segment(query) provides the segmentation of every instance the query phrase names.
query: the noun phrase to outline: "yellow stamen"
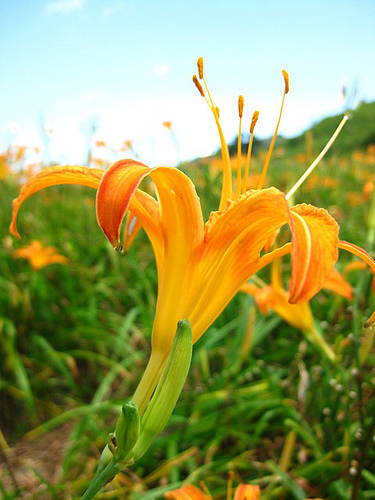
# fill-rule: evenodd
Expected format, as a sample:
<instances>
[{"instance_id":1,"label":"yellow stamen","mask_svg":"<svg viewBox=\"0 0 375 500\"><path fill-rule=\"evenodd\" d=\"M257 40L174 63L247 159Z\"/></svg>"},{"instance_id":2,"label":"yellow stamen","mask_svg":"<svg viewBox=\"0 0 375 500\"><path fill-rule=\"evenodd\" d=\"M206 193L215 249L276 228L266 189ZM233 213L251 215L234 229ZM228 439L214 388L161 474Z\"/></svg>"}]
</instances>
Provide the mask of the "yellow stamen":
<instances>
[{"instance_id":1,"label":"yellow stamen","mask_svg":"<svg viewBox=\"0 0 375 500\"><path fill-rule=\"evenodd\" d=\"M239 117L242 118L243 114L244 103L244 99L242 95L240 95L238 99L238 103Z\"/></svg>"},{"instance_id":2,"label":"yellow stamen","mask_svg":"<svg viewBox=\"0 0 375 500\"><path fill-rule=\"evenodd\" d=\"M259 111L255 111L253 114L252 120L250 128L250 139L248 147L246 162L245 167L245 171L243 180L242 191L243 193L247 191L247 185L249 170L251 155L252 148L254 136L254 129L258 119L259 115Z\"/></svg>"},{"instance_id":3,"label":"yellow stamen","mask_svg":"<svg viewBox=\"0 0 375 500\"><path fill-rule=\"evenodd\" d=\"M218 129L220 140L223 165L223 177L221 197L220 201L219 210L220 211L224 209L226 205L228 200L232 199L232 174L228 147L226 142L219 122L219 118L215 108L212 109L214 115L215 121Z\"/></svg>"},{"instance_id":4,"label":"yellow stamen","mask_svg":"<svg viewBox=\"0 0 375 500\"><path fill-rule=\"evenodd\" d=\"M199 485L206 495L208 497L207 500L212 500L212 497L209 490L207 486L203 480L202 479L199 483Z\"/></svg>"},{"instance_id":5,"label":"yellow stamen","mask_svg":"<svg viewBox=\"0 0 375 500\"><path fill-rule=\"evenodd\" d=\"M285 93L286 95L289 91L289 76L287 72L285 71L287 70L282 70L282 73L284 77L285 87Z\"/></svg>"},{"instance_id":6,"label":"yellow stamen","mask_svg":"<svg viewBox=\"0 0 375 500\"><path fill-rule=\"evenodd\" d=\"M241 193L241 128L243 112L244 104L244 99L242 95L240 95L238 99L239 122L239 127L237 147L237 183L236 194L236 198L237 200Z\"/></svg>"},{"instance_id":7,"label":"yellow stamen","mask_svg":"<svg viewBox=\"0 0 375 500\"><path fill-rule=\"evenodd\" d=\"M233 471L229 471L228 475L227 490L227 500L231 500L232 498L232 489L234 476L234 472Z\"/></svg>"},{"instance_id":8,"label":"yellow stamen","mask_svg":"<svg viewBox=\"0 0 375 500\"><path fill-rule=\"evenodd\" d=\"M205 97L205 94L203 88L196 75L193 75L193 81L198 90L202 96L203 97Z\"/></svg>"},{"instance_id":9,"label":"yellow stamen","mask_svg":"<svg viewBox=\"0 0 375 500\"><path fill-rule=\"evenodd\" d=\"M252 120L250 128L250 133L253 134L255 126L258 120L259 116L259 111L255 111L253 114Z\"/></svg>"},{"instance_id":10,"label":"yellow stamen","mask_svg":"<svg viewBox=\"0 0 375 500\"><path fill-rule=\"evenodd\" d=\"M196 76L193 80L198 89L205 98L214 116L220 139L223 167L223 179L221 196L219 208L219 212L224 209L228 200L232 199L232 174L228 147L223 134L219 119L218 109L214 105L207 84L203 75L203 58L198 58L198 70L202 68L202 80L208 96L208 100L200 90L197 84L198 80Z\"/></svg>"},{"instance_id":11,"label":"yellow stamen","mask_svg":"<svg viewBox=\"0 0 375 500\"><path fill-rule=\"evenodd\" d=\"M197 62L198 72L199 78L202 79L203 79L203 57L200 57Z\"/></svg>"},{"instance_id":12,"label":"yellow stamen","mask_svg":"<svg viewBox=\"0 0 375 500\"><path fill-rule=\"evenodd\" d=\"M312 172L329 149L341 131L343 127L348 119L348 115L345 115L329 141L318 156L310 166L300 178L294 185L286 195L286 199L289 200L301 185L308 177Z\"/></svg>"},{"instance_id":13,"label":"yellow stamen","mask_svg":"<svg viewBox=\"0 0 375 500\"><path fill-rule=\"evenodd\" d=\"M267 155L261 176L257 189L262 189L267 171L276 139L280 122L285 99L285 96L289 90L289 78L288 74L284 69L282 72L284 77L285 85L282 102L279 117L277 124Z\"/></svg>"}]
</instances>

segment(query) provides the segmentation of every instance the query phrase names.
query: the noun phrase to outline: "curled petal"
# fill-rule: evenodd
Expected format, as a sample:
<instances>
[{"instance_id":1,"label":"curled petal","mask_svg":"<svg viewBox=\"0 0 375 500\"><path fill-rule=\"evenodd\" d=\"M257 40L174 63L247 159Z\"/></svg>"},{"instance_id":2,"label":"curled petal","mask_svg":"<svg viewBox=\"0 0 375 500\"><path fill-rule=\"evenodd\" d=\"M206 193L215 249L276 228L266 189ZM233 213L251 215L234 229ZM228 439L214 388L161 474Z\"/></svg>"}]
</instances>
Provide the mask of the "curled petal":
<instances>
[{"instance_id":1,"label":"curled petal","mask_svg":"<svg viewBox=\"0 0 375 500\"><path fill-rule=\"evenodd\" d=\"M73 184L91 187L97 189L104 170L98 169L90 169L86 167L72 166L61 166L48 168L31 177L22 188L18 197L13 202L13 208L12 221L10 227L10 233L19 238L20 238L16 225L17 214L23 202L31 195L47 187L63 184Z\"/></svg>"},{"instance_id":2,"label":"curled petal","mask_svg":"<svg viewBox=\"0 0 375 500\"><path fill-rule=\"evenodd\" d=\"M123 248L124 252L128 251L135 238L142 226L141 222L137 218L137 217L129 212L126 221L124 235L124 239Z\"/></svg>"},{"instance_id":3,"label":"curled petal","mask_svg":"<svg viewBox=\"0 0 375 500\"><path fill-rule=\"evenodd\" d=\"M154 222L155 227L153 232L157 233L156 227L160 226L160 210L159 203L151 196L138 188L134 193L134 195L130 203L128 217L126 223L124 234L124 250L128 251L131 245L142 226L142 222L146 217Z\"/></svg>"},{"instance_id":4,"label":"curled petal","mask_svg":"<svg viewBox=\"0 0 375 500\"><path fill-rule=\"evenodd\" d=\"M120 230L122 221L129 207L130 199L143 178L149 173L151 169L145 165L133 160L121 160L111 165L102 178L97 191L97 201L96 210L98 223L114 248L120 249L121 245L119 239Z\"/></svg>"},{"instance_id":5,"label":"curled petal","mask_svg":"<svg viewBox=\"0 0 375 500\"><path fill-rule=\"evenodd\" d=\"M340 249L346 250L360 258L370 267L371 271L375 274L375 262L372 258L366 251L359 247L355 245L342 240L340 240L338 245ZM371 327L375 322L375 310L366 322L364 327Z\"/></svg>"},{"instance_id":6,"label":"curled petal","mask_svg":"<svg viewBox=\"0 0 375 500\"><path fill-rule=\"evenodd\" d=\"M290 295L289 299L291 303L303 301L307 301L320 290L331 273L338 256L338 226L335 220L330 216L326 210L317 208L310 205L302 204L296 206L291 209L291 214L293 222L292 229L292 274L290 286Z\"/></svg>"}]
</instances>

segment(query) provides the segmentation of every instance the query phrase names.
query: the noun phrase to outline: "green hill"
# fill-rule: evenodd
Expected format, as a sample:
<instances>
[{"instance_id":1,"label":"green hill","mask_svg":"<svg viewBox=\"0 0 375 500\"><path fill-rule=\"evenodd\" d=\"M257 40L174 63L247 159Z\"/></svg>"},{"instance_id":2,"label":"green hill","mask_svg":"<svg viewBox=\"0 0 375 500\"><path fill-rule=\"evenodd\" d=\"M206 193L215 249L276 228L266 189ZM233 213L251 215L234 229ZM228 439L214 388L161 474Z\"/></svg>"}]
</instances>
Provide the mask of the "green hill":
<instances>
[{"instance_id":1,"label":"green hill","mask_svg":"<svg viewBox=\"0 0 375 500\"><path fill-rule=\"evenodd\" d=\"M335 152L341 154L346 154L358 150L364 150L371 144L375 144L375 101L370 103L361 102L355 110L350 112L349 117L350 118L342 132L335 141ZM320 151L325 145L342 118L342 115L335 115L324 119L314 125L309 129L312 136L312 140L314 152ZM306 142L306 133L291 139L284 139L286 147L295 150L299 149L304 150Z\"/></svg>"},{"instance_id":2,"label":"green hill","mask_svg":"<svg viewBox=\"0 0 375 500\"><path fill-rule=\"evenodd\" d=\"M369 103L361 102L356 109L350 111L350 118L338 138L336 139L333 151L337 154L342 155L350 153L357 150L364 150L371 144L375 144L375 101ZM298 154L306 151L306 134L309 134L313 154L318 154L324 147L339 123L343 114L328 117L318 122L305 132L293 138L286 138L282 136L278 136L276 146L285 148L288 154ZM253 150L255 154L257 150L268 148L271 138L258 140L255 136ZM229 146L230 154L234 156L237 152L237 137ZM244 143L241 148L245 154L247 150L247 140L249 139L244 137Z\"/></svg>"}]
</instances>

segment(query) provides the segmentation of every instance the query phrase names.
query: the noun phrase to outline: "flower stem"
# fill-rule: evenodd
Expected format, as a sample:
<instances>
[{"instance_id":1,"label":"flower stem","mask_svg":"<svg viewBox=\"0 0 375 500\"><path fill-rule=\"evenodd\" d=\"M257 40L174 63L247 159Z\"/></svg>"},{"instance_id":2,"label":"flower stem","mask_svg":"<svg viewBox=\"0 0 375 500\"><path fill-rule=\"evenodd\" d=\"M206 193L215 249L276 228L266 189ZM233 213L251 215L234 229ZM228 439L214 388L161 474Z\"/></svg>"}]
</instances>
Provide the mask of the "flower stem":
<instances>
[{"instance_id":1,"label":"flower stem","mask_svg":"<svg viewBox=\"0 0 375 500\"><path fill-rule=\"evenodd\" d=\"M335 363L337 359L336 355L332 349L329 345L324 339L322 335L314 328L306 332L305 332L307 336L311 338L311 339L322 351L332 363Z\"/></svg>"},{"instance_id":2,"label":"flower stem","mask_svg":"<svg viewBox=\"0 0 375 500\"><path fill-rule=\"evenodd\" d=\"M118 459L113 458L105 468L98 470L93 480L90 485L81 498L81 500L91 500L107 482L114 478L115 475L119 472L118 463Z\"/></svg>"},{"instance_id":3,"label":"flower stem","mask_svg":"<svg viewBox=\"0 0 375 500\"><path fill-rule=\"evenodd\" d=\"M122 407L122 412L116 425L115 434L110 434L107 446L103 450L98 468L92 482L80 500L91 500L107 482L112 480L122 467L131 465L142 456L154 440L165 427L181 393L190 367L192 354L192 331L188 320L183 320L178 322L175 336L170 353L165 354L151 355L146 371L136 391L133 400ZM140 412L137 405L141 405L144 415L139 422ZM153 396L146 410L145 408L153 392Z\"/></svg>"}]
</instances>

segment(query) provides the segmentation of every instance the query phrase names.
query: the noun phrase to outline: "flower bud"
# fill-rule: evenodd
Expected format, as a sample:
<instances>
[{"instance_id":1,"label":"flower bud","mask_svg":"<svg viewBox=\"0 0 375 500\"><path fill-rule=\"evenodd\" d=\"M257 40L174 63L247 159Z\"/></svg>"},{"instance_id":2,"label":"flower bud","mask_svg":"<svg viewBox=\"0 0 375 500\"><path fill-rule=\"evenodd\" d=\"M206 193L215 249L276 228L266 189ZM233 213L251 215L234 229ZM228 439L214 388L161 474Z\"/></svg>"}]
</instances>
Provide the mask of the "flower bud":
<instances>
[{"instance_id":1,"label":"flower bud","mask_svg":"<svg viewBox=\"0 0 375 500\"><path fill-rule=\"evenodd\" d=\"M192 333L190 325L186 319L178 322L177 330L168 359L154 394L142 418L140 435L136 445L133 450L132 455L135 461L142 456L154 440L162 431L166 425L175 406L182 390L187 377L190 366L192 354Z\"/></svg>"},{"instance_id":2,"label":"flower bud","mask_svg":"<svg viewBox=\"0 0 375 500\"><path fill-rule=\"evenodd\" d=\"M116 449L118 455L122 460L132 450L138 440L140 429L140 418L136 404L132 401L131 401L122 406L122 412L117 422L115 431Z\"/></svg>"}]
</instances>

